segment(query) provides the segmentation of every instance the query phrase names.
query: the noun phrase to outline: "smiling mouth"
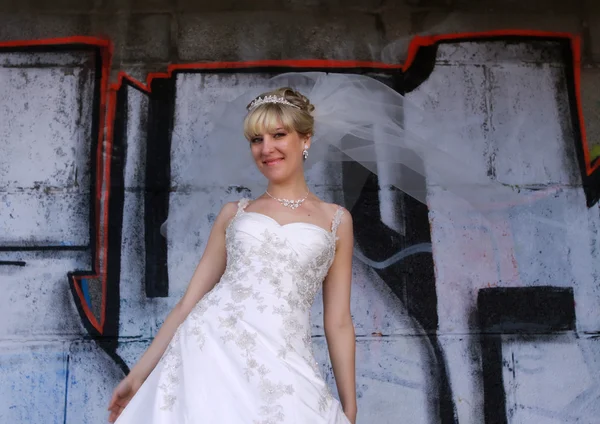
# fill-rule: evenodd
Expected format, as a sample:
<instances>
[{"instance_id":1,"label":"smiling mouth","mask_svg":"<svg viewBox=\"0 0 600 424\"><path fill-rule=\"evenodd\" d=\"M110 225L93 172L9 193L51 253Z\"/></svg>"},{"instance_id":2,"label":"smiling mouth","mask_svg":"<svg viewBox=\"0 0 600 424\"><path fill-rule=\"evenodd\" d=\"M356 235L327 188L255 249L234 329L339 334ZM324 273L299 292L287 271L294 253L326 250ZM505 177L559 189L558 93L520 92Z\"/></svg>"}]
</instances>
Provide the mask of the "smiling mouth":
<instances>
[{"instance_id":1,"label":"smiling mouth","mask_svg":"<svg viewBox=\"0 0 600 424\"><path fill-rule=\"evenodd\" d=\"M279 159L275 159L264 161L263 163L268 166L272 166L276 165L282 161L283 161L283 158L277 158Z\"/></svg>"}]
</instances>

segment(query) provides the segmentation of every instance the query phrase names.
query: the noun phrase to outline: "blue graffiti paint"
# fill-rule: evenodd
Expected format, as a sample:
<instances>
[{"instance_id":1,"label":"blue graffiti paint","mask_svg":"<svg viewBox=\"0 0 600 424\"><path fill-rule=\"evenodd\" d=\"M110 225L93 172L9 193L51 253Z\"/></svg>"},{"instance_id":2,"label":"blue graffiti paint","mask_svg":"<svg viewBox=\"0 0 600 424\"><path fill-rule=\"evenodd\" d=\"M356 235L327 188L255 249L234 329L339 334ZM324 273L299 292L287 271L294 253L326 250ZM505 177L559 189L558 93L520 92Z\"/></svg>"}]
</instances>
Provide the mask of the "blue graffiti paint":
<instances>
[{"instance_id":1,"label":"blue graffiti paint","mask_svg":"<svg viewBox=\"0 0 600 424\"><path fill-rule=\"evenodd\" d=\"M367 265L375 269L385 269L394 264L399 262L412 255L420 253L432 253L432 243L420 243L401 250L390 257L382 261L374 261L366 257L362 252L355 248L355 257L362 261Z\"/></svg>"},{"instance_id":2,"label":"blue graffiti paint","mask_svg":"<svg viewBox=\"0 0 600 424\"><path fill-rule=\"evenodd\" d=\"M86 302L88 306L91 306L91 299L89 293L89 289L88 280L84 278L84 279L81 280L81 288Z\"/></svg>"}]
</instances>

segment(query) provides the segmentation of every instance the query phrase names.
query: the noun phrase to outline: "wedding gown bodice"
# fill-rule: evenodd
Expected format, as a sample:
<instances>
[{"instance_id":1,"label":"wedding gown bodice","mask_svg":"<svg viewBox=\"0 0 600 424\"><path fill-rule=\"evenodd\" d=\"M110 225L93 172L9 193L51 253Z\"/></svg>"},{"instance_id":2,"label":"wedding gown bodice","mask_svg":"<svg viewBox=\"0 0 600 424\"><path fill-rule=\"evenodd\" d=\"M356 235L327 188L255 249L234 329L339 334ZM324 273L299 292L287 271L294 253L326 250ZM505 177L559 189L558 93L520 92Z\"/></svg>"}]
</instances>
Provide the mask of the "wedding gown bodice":
<instances>
[{"instance_id":1,"label":"wedding gown bodice","mask_svg":"<svg viewBox=\"0 0 600 424\"><path fill-rule=\"evenodd\" d=\"M226 270L215 293L229 293L232 304L243 304L243 311L236 307L229 317L232 321L237 318L251 320L255 328L281 336L285 343L280 348L280 353L283 358L289 350L294 350L309 360L311 356L309 352L311 344L310 309L332 262L335 252L335 234L313 224L298 222L282 225L269 216L254 212L244 212L244 202L228 228L226 233L227 263ZM300 346L294 345L301 340L304 344ZM333 226L338 227L335 219Z\"/></svg>"}]
</instances>

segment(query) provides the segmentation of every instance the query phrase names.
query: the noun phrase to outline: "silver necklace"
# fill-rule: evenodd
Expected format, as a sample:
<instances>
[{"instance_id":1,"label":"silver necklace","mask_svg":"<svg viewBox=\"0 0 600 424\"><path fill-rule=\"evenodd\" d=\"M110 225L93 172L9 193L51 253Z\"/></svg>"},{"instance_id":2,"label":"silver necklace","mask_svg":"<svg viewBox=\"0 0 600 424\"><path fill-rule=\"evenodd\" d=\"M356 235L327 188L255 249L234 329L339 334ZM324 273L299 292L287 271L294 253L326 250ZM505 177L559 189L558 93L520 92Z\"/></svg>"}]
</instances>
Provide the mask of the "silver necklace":
<instances>
[{"instance_id":1,"label":"silver necklace","mask_svg":"<svg viewBox=\"0 0 600 424\"><path fill-rule=\"evenodd\" d=\"M266 194L283 205L283 206L291 208L293 210L297 208L305 201L308 196L310 192L311 191L307 191L306 195L301 199L297 200L286 199L282 198L277 198L272 195L267 191L266 190Z\"/></svg>"}]
</instances>

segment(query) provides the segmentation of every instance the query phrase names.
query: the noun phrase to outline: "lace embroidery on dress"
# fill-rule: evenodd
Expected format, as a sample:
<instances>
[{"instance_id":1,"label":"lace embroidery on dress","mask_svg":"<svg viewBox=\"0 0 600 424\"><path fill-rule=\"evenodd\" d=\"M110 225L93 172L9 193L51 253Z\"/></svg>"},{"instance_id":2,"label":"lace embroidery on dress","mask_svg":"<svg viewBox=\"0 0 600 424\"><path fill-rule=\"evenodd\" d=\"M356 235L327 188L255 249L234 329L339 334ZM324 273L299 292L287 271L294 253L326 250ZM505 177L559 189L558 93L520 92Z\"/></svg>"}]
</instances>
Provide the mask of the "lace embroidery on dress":
<instances>
[{"instance_id":1,"label":"lace embroidery on dress","mask_svg":"<svg viewBox=\"0 0 600 424\"><path fill-rule=\"evenodd\" d=\"M179 327L176 332L172 340L160 361L163 365L163 368L161 376L162 383L160 383L158 387L163 393L163 404L160 409L167 410L172 410L177 398L175 393L180 381L179 370L182 364L181 353L178 343L181 336L181 327Z\"/></svg>"},{"instance_id":2,"label":"lace embroidery on dress","mask_svg":"<svg viewBox=\"0 0 600 424\"><path fill-rule=\"evenodd\" d=\"M159 389L162 393L163 403L161 409L171 411L177 400L176 392L180 382L180 372L182 364L181 349L178 345L183 330L180 325L159 362L163 366L160 379ZM203 329L204 323L203 316L210 306L218 306L221 300L217 295L216 286L198 302L189 315L190 327L188 335L194 336L200 351L204 346L206 339ZM232 277L233 275L240 280L246 276L250 262L239 249L236 249L236 243L230 243L231 238L228 226L226 234L229 250L228 255L232 258L228 263L224 276ZM232 304L228 304L224 309L231 313L226 319L221 318L221 324L227 328L232 328L243 313ZM260 296L249 288L239 284L235 291L234 301L240 302L250 295ZM248 198L243 198L238 203L236 218L248 203ZM248 335L244 334L238 343L249 349L250 348ZM225 332L223 340L235 340L235 335L231 332ZM252 366L251 360L247 372Z\"/></svg>"},{"instance_id":3,"label":"lace embroidery on dress","mask_svg":"<svg viewBox=\"0 0 600 424\"><path fill-rule=\"evenodd\" d=\"M162 382L158 386L160 391L162 392L163 402L161 409L171 411L177 400L176 392L180 382L180 373L182 365L182 360L181 347L179 343L181 337L195 336L198 347L201 351L206 339L203 330L203 316L209 307L219 305L220 299L213 290L202 299L196 305L189 315L188 319L190 323L190 327L184 335L184 325L179 326L159 362L163 366L160 378Z\"/></svg>"},{"instance_id":4,"label":"lace embroidery on dress","mask_svg":"<svg viewBox=\"0 0 600 424\"><path fill-rule=\"evenodd\" d=\"M341 222L344 213L344 209L343 207L338 205L336 211L332 220L331 231L332 234L336 241L338 239L336 233L337 235L337 230Z\"/></svg>"},{"instance_id":5,"label":"lace embroidery on dress","mask_svg":"<svg viewBox=\"0 0 600 424\"><path fill-rule=\"evenodd\" d=\"M285 358L287 354L293 350L293 341L300 339L306 349L300 354L313 371L316 376L320 376L320 370L317 363L314 359L314 353L310 328L306 329L297 321L296 310L302 310L310 314L310 309L313 305L315 296L322 287L322 283L335 257L337 230L341 222L345 210L339 205L332 220L329 236L329 247L313 259L311 263L302 265L293 255L277 258L287 265L288 270L294 279L294 284L297 288L297 292L289 292L284 297L288 307L273 307L273 313L281 316L283 323L283 337L285 344L278 352L278 357ZM272 261L285 250L285 243L279 240L276 235L265 231L260 257L265 261L266 268L268 268L267 263ZM320 391L319 408L321 412L327 411L333 398L328 386L324 384ZM280 292L277 279L273 279L276 292Z\"/></svg>"},{"instance_id":6,"label":"lace embroidery on dress","mask_svg":"<svg viewBox=\"0 0 600 424\"><path fill-rule=\"evenodd\" d=\"M293 385L273 381L269 376L272 370L255 355L257 333L250 332L240 326L240 321L244 319L246 301L251 298L256 302L252 306L262 314L269 307L264 304L264 297L257 288L257 283L243 284L247 281L266 281L275 287L279 296L283 296L283 288L279 285L284 277L284 271L278 268L289 260L289 255L280 253L285 252L285 245L279 244L272 234L266 231L261 234L264 238L257 252L253 248L248 251L240 241L236 239L234 230L230 228L235 220L241 215L248 204L249 199L243 198L238 203L238 209L226 232L226 241L228 258L226 270L222 279L231 288L231 302L227 303L222 311L228 314L224 317L219 317L220 327L223 333L222 340L226 343L233 342L245 359L244 375L249 380L256 378L263 403L259 408L259 412L263 419L252 421L256 424L274 424L283 421L285 417L283 406L277 401L284 395L291 395L295 392ZM259 257L261 266L259 270L252 266L251 258ZM247 278L249 272L252 272L251 278Z\"/></svg>"}]
</instances>

